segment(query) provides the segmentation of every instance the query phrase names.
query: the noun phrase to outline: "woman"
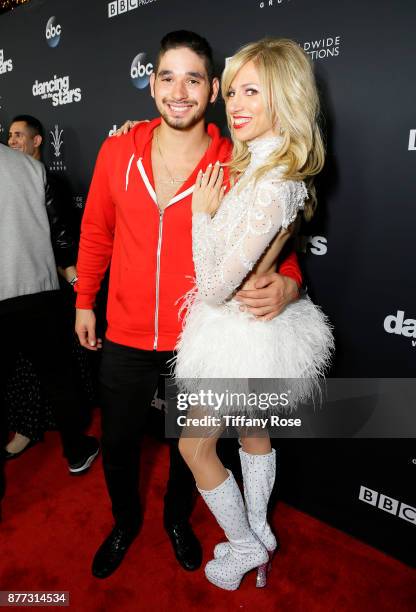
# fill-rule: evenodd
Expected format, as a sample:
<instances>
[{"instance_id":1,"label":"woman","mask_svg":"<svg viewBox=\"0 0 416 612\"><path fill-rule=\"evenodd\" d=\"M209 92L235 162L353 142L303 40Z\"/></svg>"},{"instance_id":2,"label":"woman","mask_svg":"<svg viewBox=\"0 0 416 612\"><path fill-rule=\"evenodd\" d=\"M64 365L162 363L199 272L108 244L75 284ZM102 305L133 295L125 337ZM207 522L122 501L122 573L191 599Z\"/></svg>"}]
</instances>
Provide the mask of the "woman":
<instances>
[{"instance_id":1,"label":"woman","mask_svg":"<svg viewBox=\"0 0 416 612\"><path fill-rule=\"evenodd\" d=\"M258 321L242 310L233 296L237 289L248 287L256 274L261 274L268 261L268 250L276 248L276 244L291 231L300 210L308 220L316 207L312 179L323 167L324 149L318 124L319 102L311 64L307 56L295 42L284 39L266 39L242 48L228 63L223 74L222 91L234 147L229 169L232 187L224 196L224 170L218 164L198 176L193 195L193 253L196 275L196 289L186 300L187 312L182 333L178 343L175 373L179 385L189 391L198 390L202 379L299 378L306 381L297 393L302 400L312 393L314 384L328 367L334 339L325 316L307 297L292 304L278 317L270 321ZM215 452L220 430L207 438L189 437L193 432L183 431L179 449L193 473L199 491L228 538L228 542L217 546L212 560L206 565L205 572L209 581L225 590L237 589L245 573L258 567L257 586L266 584L266 567L276 547L276 540L266 519L267 505L275 477L275 451L271 449L269 437L241 437L240 455L243 475L245 504L232 473L223 466Z\"/></svg>"}]
</instances>

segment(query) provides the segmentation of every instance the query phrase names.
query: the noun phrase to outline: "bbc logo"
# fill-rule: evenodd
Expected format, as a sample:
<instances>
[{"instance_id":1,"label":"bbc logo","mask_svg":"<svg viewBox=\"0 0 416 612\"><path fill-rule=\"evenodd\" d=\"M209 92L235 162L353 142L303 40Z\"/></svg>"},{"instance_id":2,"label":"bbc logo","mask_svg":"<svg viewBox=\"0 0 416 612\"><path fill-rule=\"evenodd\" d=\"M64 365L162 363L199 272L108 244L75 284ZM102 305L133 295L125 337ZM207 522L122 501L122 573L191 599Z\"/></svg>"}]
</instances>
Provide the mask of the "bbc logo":
<instances>
[{"instance_id":1,"label":"bbc logo","mask_svg":"<svg viewBox=\"0 0 416 612\"><path fill-rule=\"evenodd\" d=\"M108 17L110 18L136 9L143 6L157 2L157 0L115 0L108 3Z\"/></svg>"},{"instance_id":2,"label":"bbc logo","mask_svg":"<svg viewBox=\"0 0 416 612\"><path fill-rule=\"evenodd\" d=\"M364 502L378 508L379 509L394 515L415 525L416 525L416 508L380 493L365 486L360 487L359 499Z\"/></svg>"},{"instance_id":3,"label":"bbc logo","mask_svg":"<svg viewBox=\"0 0 416 612\"><path fill-rule=\"evenodd\" d=\"M110 18L118 15L138 8L139 4L139 0L116 0L108 3L108 17Z\"/></svg>"}]
</instances>

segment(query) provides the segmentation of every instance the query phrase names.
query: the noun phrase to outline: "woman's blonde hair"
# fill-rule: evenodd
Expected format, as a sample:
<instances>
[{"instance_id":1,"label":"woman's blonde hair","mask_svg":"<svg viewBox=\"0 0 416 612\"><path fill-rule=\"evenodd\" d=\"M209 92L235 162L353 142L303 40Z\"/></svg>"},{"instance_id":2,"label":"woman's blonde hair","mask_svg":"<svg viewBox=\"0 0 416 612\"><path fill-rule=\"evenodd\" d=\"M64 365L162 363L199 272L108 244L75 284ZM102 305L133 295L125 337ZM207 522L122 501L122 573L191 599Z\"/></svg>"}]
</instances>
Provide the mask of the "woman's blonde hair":
<instances>
[{"instance_id":1,"label":"woman's blonde hair","mask_svg":"<svg viewBox=\"0 0 416 612\"><path fill-rule=\"evenodd\" d=\"M284 178L305 181L310 196L305 205L304 216L308 220L312 217L316 207L316 197L313 185L313 177L320 172L324 164L325 152L322 136L318 123L320 111L319 99L311 61L298 44L291 40L267 38L244 46L228 61L222 76L222 94L225 101L237 72L249 61L253 61L259 74L264 103L273 126L279 121L283 140L281 147L271 154L266 164L256 171L255 180L276 166L285 166ZM250 159L250 154L246 143L233 139L234 144L231 162L229 163L231 180L235 180L246 168ZM233 133L230 117L227 115L230 132Z\"/></svg>"}]
</instances>

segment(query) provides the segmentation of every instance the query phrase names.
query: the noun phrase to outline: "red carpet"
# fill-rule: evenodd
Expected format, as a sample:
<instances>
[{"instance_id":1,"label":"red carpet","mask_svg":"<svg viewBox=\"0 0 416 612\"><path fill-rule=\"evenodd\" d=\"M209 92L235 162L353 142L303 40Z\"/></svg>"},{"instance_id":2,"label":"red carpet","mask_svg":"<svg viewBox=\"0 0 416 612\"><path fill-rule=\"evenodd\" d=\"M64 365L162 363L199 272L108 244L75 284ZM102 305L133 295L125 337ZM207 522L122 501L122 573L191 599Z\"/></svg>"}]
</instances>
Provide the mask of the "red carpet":
<instances>
[{"instance_id":1,"label":"red carpet","mask_svg":"<svg viewBox=\"0 0 416 612\"><path fill-rule=\"evenodd\" d=\"M104 581L94 579L89 572L92 556L111 526L111 517L100 462L95 463L88 474L81 477L69 477L61 453L58 434L48 433L44 444L38 445L17 460L7 465L8 488L3 505L3 521L0 525L0 590L61 590L70 592L70 608L79 612L156 610L222 610L337 611L416 611L416 572L382 553L280 502L273 518L281 537L282 549L275 559L268 585L263 591L254 588L254 574L245 577L239 590L233 593L221 591L207 582L202 569L188 574L177 564L162 526L162 500L167 474L168 448L151 440L146 442L143 454L143 490L146 505L144 527L121 567L112 577ZM214 546L221 538L221 531L199 498L193 514L193 525L203 544L205 562L209 560Z\"/></svg>"}]
</instances>

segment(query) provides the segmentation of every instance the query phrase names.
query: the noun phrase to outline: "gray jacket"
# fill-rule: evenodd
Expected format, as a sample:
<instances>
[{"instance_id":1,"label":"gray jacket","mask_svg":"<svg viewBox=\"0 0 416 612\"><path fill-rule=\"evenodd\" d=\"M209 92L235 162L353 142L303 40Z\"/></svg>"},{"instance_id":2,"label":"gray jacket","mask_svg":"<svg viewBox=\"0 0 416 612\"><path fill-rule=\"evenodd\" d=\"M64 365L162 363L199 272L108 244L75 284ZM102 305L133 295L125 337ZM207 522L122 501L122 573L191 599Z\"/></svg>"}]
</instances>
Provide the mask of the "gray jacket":
<instances>
[{"instance_id":1,"label":"gray jacket","mask_svg":"<svg viewBox=\"0 0 416 612\"><path fill-rule=\"evenodd\" d=\"M43 164L26 155L0 144L0 301L12 298L60 289L51 239L51 233L45 203L45 194L46 178Z\"/></svg>"}]
</instances>

